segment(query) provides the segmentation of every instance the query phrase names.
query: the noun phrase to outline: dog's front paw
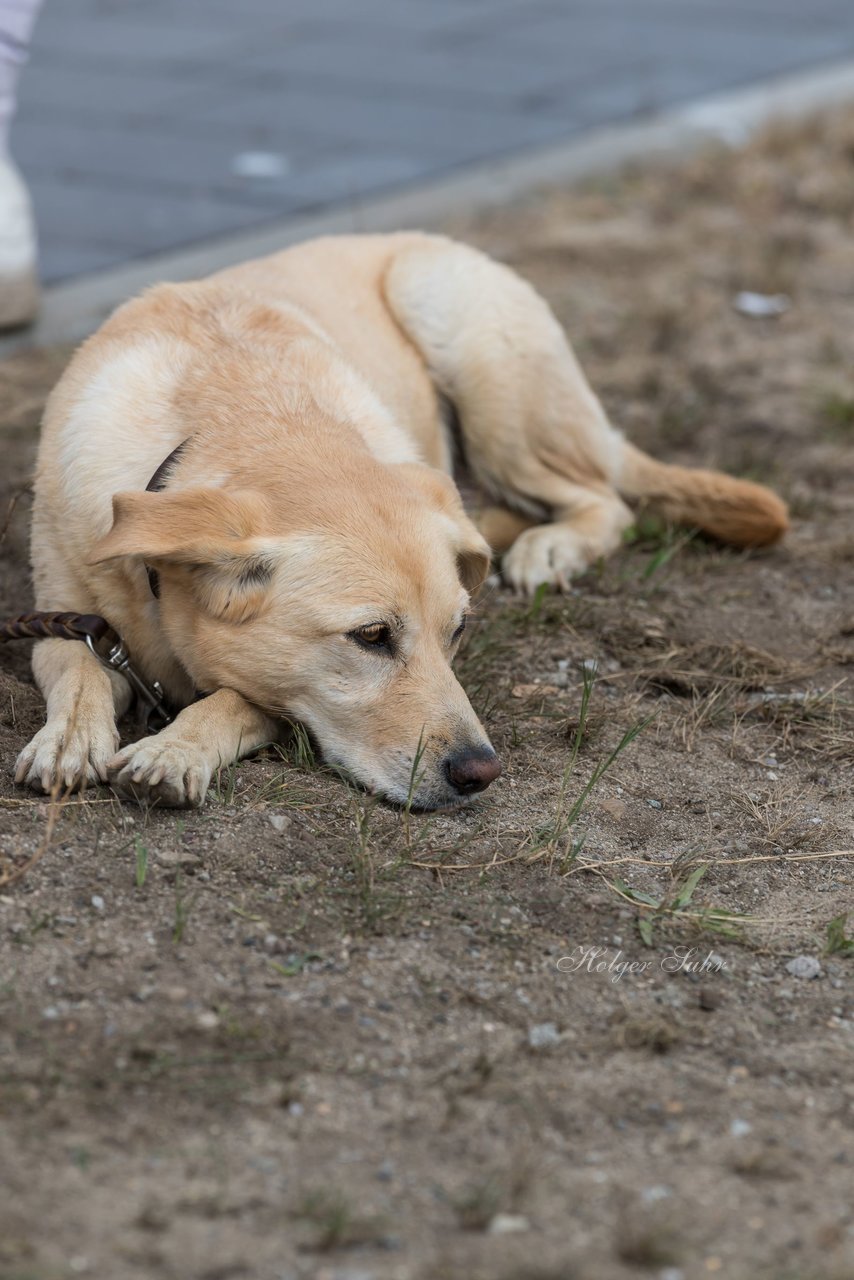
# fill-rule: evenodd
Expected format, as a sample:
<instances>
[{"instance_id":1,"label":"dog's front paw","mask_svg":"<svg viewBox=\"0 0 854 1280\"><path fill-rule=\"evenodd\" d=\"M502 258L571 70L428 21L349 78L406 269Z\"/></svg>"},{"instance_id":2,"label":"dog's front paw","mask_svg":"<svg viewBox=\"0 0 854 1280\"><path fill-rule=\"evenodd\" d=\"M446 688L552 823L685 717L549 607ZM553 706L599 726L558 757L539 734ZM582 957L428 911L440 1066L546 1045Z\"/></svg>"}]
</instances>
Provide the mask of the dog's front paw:
<instances>
[{"instance_id":1,"label":"dog's front paw","mask_svg":"<svg viewBox=\"0 0 854 1280\"><path fill-rule=\"evenodd\" d=\"M518 592L533 595L542 584L563 591L568 590L571 579L585 570L590 562L582 539L572 530L559 524L537 526L521 534L503 558L502 573L506 582Z\"/></svg>"},{"instance_id":2,"label":"dog's front paw","mask_svg":"<svg viewBox=\"0 0 854 1280\"><path fill-rule=\"evenodd\" d=\"M202 805L210 782L212 770L203 750L191 741L158 735L143 739L124 748L108 762L109 782L116 790L140 803L176 808L197 807Z\"/></svg>"},{"instance_id":3,"label":"dog's front paw","mask_svg":"<svg viewBox=\"0 0 854 1280\"><path fill-rule=\"evenodd\" d=\"M34 737L18 756L15 769L15 782L49 794L58 790L79 790L107 779L107 764L118 743L118 736L114 724L90 723L84 719L70 723L65 720L48 722Z\"/></svg>"}]
</instances>

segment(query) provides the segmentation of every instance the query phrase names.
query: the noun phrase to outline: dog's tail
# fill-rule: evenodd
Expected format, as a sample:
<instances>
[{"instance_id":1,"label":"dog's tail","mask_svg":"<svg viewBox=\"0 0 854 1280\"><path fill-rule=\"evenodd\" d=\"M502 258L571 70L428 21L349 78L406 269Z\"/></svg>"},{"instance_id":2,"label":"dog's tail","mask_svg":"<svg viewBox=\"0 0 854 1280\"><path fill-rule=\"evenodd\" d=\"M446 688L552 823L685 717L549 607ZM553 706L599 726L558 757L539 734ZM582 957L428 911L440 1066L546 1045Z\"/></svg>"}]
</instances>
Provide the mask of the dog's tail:
<instances>
[{"instance_id":1,"label":"dog's tail","mask_svg":"<svg viewBox=\"0 0 854 1280\"><path fill-rule=\"evenodd\" d=\"M709 470L687 468L658 462L628 442L622 441L621 474L616 486L623 496L644 501L665 518L681 524L694 526L725 542L745 547L769 545L779 540L789 528L787 507L779 497L763 486Z\"/></svg>"}]
</instances>

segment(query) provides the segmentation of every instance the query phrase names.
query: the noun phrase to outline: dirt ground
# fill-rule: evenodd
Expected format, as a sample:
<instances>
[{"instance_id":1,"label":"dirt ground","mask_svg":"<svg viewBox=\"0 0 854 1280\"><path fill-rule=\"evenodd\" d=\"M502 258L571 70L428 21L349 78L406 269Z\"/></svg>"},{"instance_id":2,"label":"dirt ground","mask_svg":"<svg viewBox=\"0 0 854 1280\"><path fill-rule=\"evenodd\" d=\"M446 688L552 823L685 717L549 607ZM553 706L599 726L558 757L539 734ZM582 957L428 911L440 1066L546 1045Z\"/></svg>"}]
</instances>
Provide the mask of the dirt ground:
<instances>
[{"instance_id":1,"label":"dirt ground","mask_svg":"<svg viewBox=\"0 0 854 1280\"><path fill-rule=\"evenodd\" d=\"M568 191L541 192L501 212L448 227L516 266L548 295L613 417L640 444L674 460L716 465L775 485L791 502L795 526L784 545L761 555L730 552L642 517L621 553L586 576L568 598L519 603L495 585L486 593L459 665L505 765L505 777L465 812L427 816L394 812L353 792L316 764L298 736L284 760L271 753L223 773L201 813L141 812L102 792L57 805L16 790L8 779L17 752L42 721L24 645L0 653L0 1276L7 1280L92 1276L102 1280L613 1280L650 1275L666 1280L842 1280L854 1276L854 934L851 665L854 653L854 113L771 131L740 153L720 151ZM20 356L0 367L2 451L0 614L27 606L27 489L41 404L68 353ZM776 319L746 318L733 305L740 289L789 296L790 308Z\"/></svg>"}]
</instances>

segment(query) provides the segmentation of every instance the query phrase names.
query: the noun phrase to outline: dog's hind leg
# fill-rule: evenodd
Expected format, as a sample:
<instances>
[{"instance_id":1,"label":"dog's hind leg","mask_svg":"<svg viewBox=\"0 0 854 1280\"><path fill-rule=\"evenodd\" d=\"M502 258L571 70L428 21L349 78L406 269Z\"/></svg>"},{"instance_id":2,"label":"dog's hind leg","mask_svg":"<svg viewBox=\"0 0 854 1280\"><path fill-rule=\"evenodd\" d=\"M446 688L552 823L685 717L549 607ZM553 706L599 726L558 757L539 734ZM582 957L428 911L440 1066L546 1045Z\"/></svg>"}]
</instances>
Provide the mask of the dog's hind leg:
<instances>
[{"instance_id":1,"label":"dog's hind leg","mask_svg":"<svg viewBox=\"0 0 854 1280\"><path fill-rule=\"evenodd\" d=\"M514 533L511 518L501 522L493 512L482 526L489 537L490 523L510 545L503 560L503 574L515 588L532 593L543 581L562 589L591 563L615 549L632 516L614 487L622 450L622 438L610 424L579 367L562 330L544 300L514 272L472 249L443 239L426 236L408 243L392 260L385 279L386 301L404 331L420 352L437 386L456 406L467 462L476 480L496 504L520 516Z\"/></svg>"},{"instance_id":2,"label":"dog's hind leg","mask_svg":"<svg viewBox=\"0 0 854 1280\"><path fill-rule=\"evenodd\" d=\"M79 789L107 778L107 764L118 744L116 721L130 704L130 690L123 678L110 676L82 642L52 639L38 642L33 653L33 672L47 703L47 722L17 757L14 781L45 792Z\"/></svg>"}]
</instances>

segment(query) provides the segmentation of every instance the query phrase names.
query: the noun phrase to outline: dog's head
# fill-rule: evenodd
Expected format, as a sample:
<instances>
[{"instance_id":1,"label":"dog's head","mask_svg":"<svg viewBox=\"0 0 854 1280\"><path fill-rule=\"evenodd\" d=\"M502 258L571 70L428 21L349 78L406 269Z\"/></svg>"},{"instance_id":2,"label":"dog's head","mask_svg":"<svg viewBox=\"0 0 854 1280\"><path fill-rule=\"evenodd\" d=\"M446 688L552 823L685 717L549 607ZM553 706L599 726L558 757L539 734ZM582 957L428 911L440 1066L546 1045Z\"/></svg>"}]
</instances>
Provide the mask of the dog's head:
<instances>
[{"instance_id":1,"label":"dog's head","mask_svg":"<svg viewBox=\"0 0 854 1280\"><path fill-rule=\"evenodd\" d=\"M132 492L115 495L113 528L94 550L92 563L130 556L158 569L162 624L174 653L200 690L230 687L274 715L296 719L308 727L328 762L345 770L365 787L393 801L428 808L444 807L488 786L501 771L493 749L451 667L463 631L471 593L481 585L489 567L490 549L464 513L455 486L443 474L418 464L382 465L365 454L318 477L290 474L278 485L268 476L255 476L250 487L196 487L158 493Z\"/></svg>"}]
</instances>

